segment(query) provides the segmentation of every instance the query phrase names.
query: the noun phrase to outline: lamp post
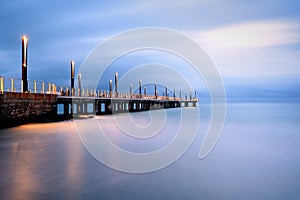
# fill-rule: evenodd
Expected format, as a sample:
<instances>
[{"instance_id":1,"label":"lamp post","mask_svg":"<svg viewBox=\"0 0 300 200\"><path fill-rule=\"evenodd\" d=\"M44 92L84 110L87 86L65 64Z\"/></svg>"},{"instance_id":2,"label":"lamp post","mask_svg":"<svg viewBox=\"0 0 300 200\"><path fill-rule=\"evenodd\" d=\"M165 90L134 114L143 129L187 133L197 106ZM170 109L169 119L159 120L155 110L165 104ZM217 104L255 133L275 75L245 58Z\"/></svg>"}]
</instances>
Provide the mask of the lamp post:
<instances>
[{"instance_id":1,"label":"lamp post","mask_svg":"<svg viewBox=\"0 0 300 200\"><path fill-rule=\"evenodd\" d=\"M81 96L81 75L79 72L78 77L78 96Z\"/></svg>"},{"instance_id":2,"label":"lamp post","mask_svg":"<svg viewBox=\"0 0 300 200\"><path fill-rule=\"evenodd\" d=\"M22 37L22 76L23 88L23 92L29 91L28 90L27 73L27 58L28 52L27 54L28 50L28 37L24 35Z\"/></svg>"},{"instance_id":3,"label":"lamp post","mask_svg":"<svg viewBox=\"0 0 300 200\"><path fill-rule=\"evenodd\" d=\"M112 97L112 80L109 80L109 97Z\"/></svg>"},{"instance_id":4,"label":"lamp post","mask_svg":"<svg viewBox=\"0 0 300 200\"><path fill-rule=\"evenodd\" d=\"M118 97L118 72L116 72L115 75L115 97Z\"/></svg>"},{"instance_id":5,"label":"lamp post","mask_svg":"<svg viewBox=\"0 0 300 200\"><path fill-rule=\"evenodd\" d=\"M179 94L180 100L182 100L182 94L180 89L180 96Z\"/></svg>"},{"instance_id":6,"label":"lamp post","mask_svg":"<svg viewBox=\"0 0 300 200\"><path fill-rule=\"evenodd\" d=\"M142 80L140 78L139 83L139 95L141 98L142 90Z\"/></svg>"},{"instance_id":7,"label":"lamp post","mask_svg":"<svg viewBox=\"0 0 300 200\"><path fill-rule=\"evenodd\" d=\"M156 100L158 96L157 91L157 86L155 82L154 87L154 93Z\"/></svg>"},{"instance_id":8,"label":"lamp post","mask_svg":"<svg viewBox=\"0 0 300 200\"><path fill-rule=\"evenodd\" d=\"M165 95L167 99L168 97L168 86L166 86L165 89Z\"/></svg>"},{"instance_id":9,"label":"lamp post","mask_svg":"<svg viewBox=\"0 0 300 200\"><path fill-rule=\"evenodd\" d=\"M71 96L75 95L74 94L74 85L75 71L75 64L73 60L71 62Z\"/></svg>"},{"instance_id":10,"label":"lamp post","mask_svg":"<svg viewBox=\"0 0 300 200\"><path fill-rule=\"evenodd\" d=\"M132 84L130 83L129 87L130 85L130 98L132 98Z\"/></svg>"}]
</instances>

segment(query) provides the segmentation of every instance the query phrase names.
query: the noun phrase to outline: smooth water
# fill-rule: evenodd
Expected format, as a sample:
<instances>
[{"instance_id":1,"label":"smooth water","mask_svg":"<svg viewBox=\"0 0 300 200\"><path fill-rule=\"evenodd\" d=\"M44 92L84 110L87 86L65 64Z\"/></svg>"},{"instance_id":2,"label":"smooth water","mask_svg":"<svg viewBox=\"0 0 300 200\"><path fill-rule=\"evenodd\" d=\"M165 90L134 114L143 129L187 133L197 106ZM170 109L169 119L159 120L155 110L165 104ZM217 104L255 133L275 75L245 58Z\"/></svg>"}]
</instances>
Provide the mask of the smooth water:
<instances>
[{"instance_id":1,"label":"smooth water","mask_svg":"<svg viewBox=\"0 0 300 200\"><path fill-rule=\"evenodd\" d=\"M162 199L299 199L300 195L300 104L241 103L241 104L227 104L227 114L223 132L217 144L211 153L203 160L198 159L199 149L209 125L209 104L200 104L200 124L196 138L188 150L173 164L163 169L154 172L143 174L132 174L116 171L102 164L90 155L79 139L74 121L42 124L31 124L0 130L0 199ZM161 148L174 136L180 120L180 109L168 109L167 114L167 121L161 133L148 139L133 139L119 130L113 123L113 116L102 116L95 119L104 122L103 127L114 144L133 152L146 152ZM134 113L131 118L141 127L146 126L151 120L148 113Z\"/></svg>"}]
</instances>

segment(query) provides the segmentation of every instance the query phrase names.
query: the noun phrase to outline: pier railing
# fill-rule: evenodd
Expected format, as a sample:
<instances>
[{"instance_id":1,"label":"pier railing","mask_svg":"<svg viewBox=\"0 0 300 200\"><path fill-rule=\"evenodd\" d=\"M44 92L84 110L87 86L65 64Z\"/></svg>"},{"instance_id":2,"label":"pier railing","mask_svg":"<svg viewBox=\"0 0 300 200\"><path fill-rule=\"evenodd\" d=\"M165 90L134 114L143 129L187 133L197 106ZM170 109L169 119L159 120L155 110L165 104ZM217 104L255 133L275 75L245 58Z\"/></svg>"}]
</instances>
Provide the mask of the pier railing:
<instances>
[{"instance_id":1,"label":"pier railing","mask_svg":"<svg viewBox=\"0 0 300 200\"><path fill-rule=\"evenodd\" d=\"M185 96L185 98L170 96L163 96L148 94L137 94L125 92L121 92L115 93L114 91L100 90L95 90L83 88L81 89L77 88L71 89L68 87L57 87L54 83L42 81L32 80L28 80L28 93L47 94L55 94L60 96L83 97L107 98L112 98L135 99L145 99L171 100L182 101L187 100L194 101L198 101L197 97L188 96L190 97ZM23 92L23 83L21 79L14 78L0 77L0 93L9 92Z\"/></svg>"},{"instance_id":2,"label":"pier railing","mask_svg":"<svg viewBox=\"0 0 300 200\"><path fill-rule=\"evenodd\" d=\"M52 94L57 94L57 88L55 84L53 83L42 81L32 80L28 80L28 92L33 93ZM23 83L22 79L10 78L4 77L0 77L0 91L1 93L8 92L23 92Z\"/></svg>"},{"instance_id":3,"label":"pier railing","mask_svg":"<svg viewBox=\"0 0 300 200\"><path fill-rule=\"evenodd\" d=\"M63 96L84 97L88 97L105 98L113 98L132 99L145 99L171 100L184 100L184 98L182 98L171 96L157 96L150 94L141 94L143 95L137 94L131 94L127 92L120 92L117 94L113 92L109 93L110 92L105 90L101 90L81 89L73 89L72 93L71 91L68 87L60 87L60 90L56 92L58 95ZM188 100L197 100L194 98L190 99Z\"/></svg>"}]
</instances>

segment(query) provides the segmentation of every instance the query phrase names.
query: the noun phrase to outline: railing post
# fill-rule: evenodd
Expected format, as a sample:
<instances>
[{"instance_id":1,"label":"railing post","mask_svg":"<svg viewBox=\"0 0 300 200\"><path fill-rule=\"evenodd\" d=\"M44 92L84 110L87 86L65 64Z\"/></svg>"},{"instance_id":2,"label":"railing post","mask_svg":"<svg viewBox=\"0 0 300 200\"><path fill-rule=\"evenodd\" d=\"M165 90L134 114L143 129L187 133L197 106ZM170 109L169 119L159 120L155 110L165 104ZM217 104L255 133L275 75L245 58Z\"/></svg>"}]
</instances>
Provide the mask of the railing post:
<instances>
[{"instance_id":1,"label":"railing post","mask_svg":"<svg viewBox=\"0 0 300 200\"><path fill-rule=\"evenodd\" d=\"M48 83L48 87L47 92L50 93L51 91L51 85L52 84Z\"/></svg>"},{"instance_id":2,"label":"railing post","mask_svg":"<svg viewBox=\"0 0 300 200\"><path fill-rule=\"evenodd\" d=\"M54 95L55 91L55 86L52 82L52 92Z\"/></svg>"},{"instance_id":3,"label":"railing post","mask_svg":"<svg viewBox=\"0 0 300 200\"><path fill-rule=\"evenodd\" d=\"M23 80L21 80L21 91L19 92L23 92Z\"/></svg>"},{"instance_id":4,"label":"railing post","mask_svg":"<svg viewBox=\"0 0 300 200\"><path fill-rule=\"evenodd\" d=\"M0 89L3 94L4 91L4 78L2 77L0 77Z\"/></svg>"},{"instance_id":5,"label":"railing post","mask_svg":"<svg viewBox=\"0 0 300 200\"><path fill-rule=\"evenodd\" d=\"M34 79L34 93L36 93L36 81Z\"/></svg>"},{"instance_id":6,"label":"railing post","mask_svg":"<svg viewBox=\"0 0 300 200\"><path fill-rule=\"evenodd\" d=\"M11 92L14 92L14 79L11 79Z\"/></svg>"},{"instance_id":7,"label":"railing post","mask_svg":"<svg viewBox=\"0 0 300 200\"><path fill-rule=\"evenodd\" d=\"M42 94L46 93L45 92L45 84L46 83L42 82Z\"/></svg>"}]
</instances>

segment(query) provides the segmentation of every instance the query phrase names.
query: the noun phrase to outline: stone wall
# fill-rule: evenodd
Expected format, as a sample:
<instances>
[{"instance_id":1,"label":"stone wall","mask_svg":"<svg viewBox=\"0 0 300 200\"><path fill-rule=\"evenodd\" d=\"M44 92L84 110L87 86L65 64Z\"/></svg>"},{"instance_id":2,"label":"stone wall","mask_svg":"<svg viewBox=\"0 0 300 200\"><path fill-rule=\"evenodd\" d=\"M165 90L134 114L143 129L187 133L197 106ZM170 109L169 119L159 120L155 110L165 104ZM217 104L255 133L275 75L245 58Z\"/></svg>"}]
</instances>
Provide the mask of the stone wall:
<instances>
[{"instance_id":1,"label":"stone wall","mask_svg":"<svg viewBox=\"0 0 300 200\"><path fill-rule=\"evenodd\" d=\"M0 95L0 127L13 125L22 123L31 122L45 121L50 120L55 117L56 111L56 103L57 95L51 94L43 94L25 93L21 93L5 92Z\"/></svg>"}]
</instances>

